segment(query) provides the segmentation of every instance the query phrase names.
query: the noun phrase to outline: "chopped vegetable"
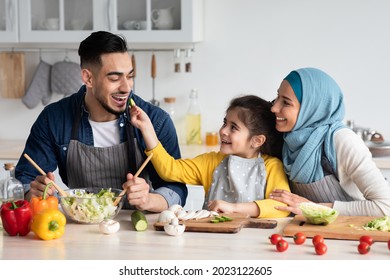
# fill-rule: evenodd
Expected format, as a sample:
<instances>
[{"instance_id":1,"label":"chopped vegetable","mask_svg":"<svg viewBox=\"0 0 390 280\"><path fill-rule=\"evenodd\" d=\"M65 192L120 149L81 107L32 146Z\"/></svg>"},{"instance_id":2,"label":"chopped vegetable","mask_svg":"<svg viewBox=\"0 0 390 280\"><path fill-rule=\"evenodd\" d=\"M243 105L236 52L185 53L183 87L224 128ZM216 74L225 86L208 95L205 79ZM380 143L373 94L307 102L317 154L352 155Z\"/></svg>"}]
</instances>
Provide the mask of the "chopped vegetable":
<instances>
[{"instance_id":1,"label":"chopped vegetable","mask_svg":"<svg viewBox=\"0 0 390 280\"><path fill-rule=\"evenodd\" d=\"M130 107L130 108L136 105L133 99L131 97L128 102L128 103Z\"/></svg>"},{"instance_id":2,"label":"chopped vegetable","mask_svg":"<svg viewBox=\"0 0 390 280\"><path fill-rule=\"evenodd\" d=\"M111 219L115 214L118 206L113 206L113 201L115 200L116 194L109 189L103 189L97 194L89 193L84 190L80 189L75 191L74 195L62 198L62 206L69 217L70 215L74 220L85 223L99 223L105 219Z\"/></svg>"},{"instance_id":3,"label":"chopped vegetable","mask_svg":"<svg viewBox=\"0 0 390 280\"><path fill-rule=\"evenodd\" d=\"M390 231L390 218L389 216L385 216L383 217L374 219L370 221L362 227L366 230L369 231L379 230L380 231Z\"/></svg>"},{"instance_id":4,"label":"chopped vegetable","mask_svg":"<svg viewBox=\"0 0 390 280\"><path fill-rule=\"evenodd\" d=\"M337 210L318 204L310 202L305 202L300 204L300 208L304 217L306 218L308 222L312 224L323 225L327 225L335 221L339 214Z\"/></svg>"},{"instance_id":5,"label":"chopped vegetable","mask_svg":"<svg viewBox=\"0 0 390 280\"><path fill-rule=\"evenodd\" d=\"M223 216L217 216L213 217L213 219L209 221L212 223L224 222L228 222L234 220L230 217L226 216L221 215Z\"/></svg>"},{"instance_id":6,"label":"chopped vegetable","mask_svg":"<svg viewBox=\"0 0 390 280\"><path fill-rule=\"evenodd\" d=\"M144 231L147 229L148 225L148 223L146 218L142 211L138 210L135 210L131 215L131 220L134 227L136 231Z\"/></svg>"}]
</instances>

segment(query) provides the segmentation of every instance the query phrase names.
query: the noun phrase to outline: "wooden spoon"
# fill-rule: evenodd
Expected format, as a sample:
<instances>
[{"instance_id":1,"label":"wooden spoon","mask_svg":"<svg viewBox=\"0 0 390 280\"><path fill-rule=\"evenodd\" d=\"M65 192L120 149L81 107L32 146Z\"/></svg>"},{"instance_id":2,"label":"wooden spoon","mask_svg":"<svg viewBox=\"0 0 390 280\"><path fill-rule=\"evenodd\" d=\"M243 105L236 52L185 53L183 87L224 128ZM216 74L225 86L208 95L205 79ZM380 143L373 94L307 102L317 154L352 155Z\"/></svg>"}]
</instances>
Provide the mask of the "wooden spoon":
<instances>
[{"instance_id":1,"label":"wooden spoon","mask_svg":"<svg viewBox=\"0 0 390 280\"><path fill-rule=\"evenodd\" d=\"M45 176L47 175L29 156L25 153L24 156L40 173L40 174ZM66 197L67 195L67 193L59 186L53 181L51 181L51 182L59 193L61 194L59 195Z\"/></svg>"},{"instance_id":2,"label":"wooden spoon","mask_svg":"<svg viewBox=\"0 0 390 280\"><path fill-rule=\"evenodd\" d=\"M134 176L134 177L138 177L139 175L145 167L152 157L153 155L153 153L151 153L146 159L138 170ZM115 207L119 203L123 195L125 195L126 191L126 189L123 189L122 191L116 199L113 204Z\"/></svg>"}]
</instances>

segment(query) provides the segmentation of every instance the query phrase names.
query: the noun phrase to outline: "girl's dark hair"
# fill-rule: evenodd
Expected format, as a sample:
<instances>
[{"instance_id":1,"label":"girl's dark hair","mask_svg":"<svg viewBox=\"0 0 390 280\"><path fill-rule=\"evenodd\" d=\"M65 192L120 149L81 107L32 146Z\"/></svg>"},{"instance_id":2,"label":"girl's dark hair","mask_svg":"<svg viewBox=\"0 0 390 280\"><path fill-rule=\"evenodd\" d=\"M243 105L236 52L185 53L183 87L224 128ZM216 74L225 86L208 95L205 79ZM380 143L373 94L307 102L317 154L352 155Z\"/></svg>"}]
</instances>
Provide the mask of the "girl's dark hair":
<instances>
[{"instance_id":1,"label":"girl's dark hair","mask_svg":"<svg viewBox=\"0 0 390 280\"><path fill-rule=\"evenodd\" d=\"M281 159L283 143L283 134L276 130L276 119L275 114L271 112L272 103L254 95L246 95L233 99L230 103L229 107L227 108L227 112L233 109L238 109L238 117L248 129L251 137L257 135L264 135L266 139L265 143L260 148L260 152L266 154L277 157Z\"/></svg>"},{"instance_id":2,"label":"girl's dark hair","mask_svg":"<svg viewBox=\"0 0 390 280\"><path fill-rule=\"evenodd\" d=\"M81 42L78 51L80 58L80 63L81 69L91 65L96 66L102 66L101 55L111 53L122 53L127 52L127 43L126 38L122 35L118 35L105 31L98 31L93 33Z\"/></svg>"}]
</instances>

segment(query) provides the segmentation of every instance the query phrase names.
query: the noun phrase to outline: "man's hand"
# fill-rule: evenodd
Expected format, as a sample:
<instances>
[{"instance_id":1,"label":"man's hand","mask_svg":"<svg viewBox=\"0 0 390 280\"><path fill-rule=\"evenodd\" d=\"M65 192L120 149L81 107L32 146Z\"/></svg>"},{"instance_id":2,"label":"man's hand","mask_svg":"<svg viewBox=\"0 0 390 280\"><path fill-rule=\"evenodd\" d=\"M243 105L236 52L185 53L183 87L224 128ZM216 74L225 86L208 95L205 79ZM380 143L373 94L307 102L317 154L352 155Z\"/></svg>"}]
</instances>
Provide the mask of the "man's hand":
<instances>
[{"instance_id":1,"label":"man's hand","mask_svg":"<svg viewBox=\"0 0 390 280\"><path fill-rule=\"evenodd\" d=\"M140 210L146 210L156 212L160 212L168 208L168 205L166 201L160 194L156 194L150 193L150 187L144 178L134 177L130 172L127 176L127 180L122 187L127 190L127 198L129 203L135 207Z\"/></svg>"},{"instance_id":2,"label":"man's hand","mask_svg":"<svg viewBox=\"0 0 390 280\"><path fill-rule=\"evenodd\" d=\"M43 193L47 184L48 184L52 181L54 181L54 175L52 172L48 172L46 176L40 175L38 175L35 179L35 180L30 183L30 190L28 194L30 196L25 199L29 199L28 200L32 197L38 197L43 196ZM56 190L54 186L50 186L47 192L47 194L51 196L55 194Z\"/></svg>"}]
</instances>

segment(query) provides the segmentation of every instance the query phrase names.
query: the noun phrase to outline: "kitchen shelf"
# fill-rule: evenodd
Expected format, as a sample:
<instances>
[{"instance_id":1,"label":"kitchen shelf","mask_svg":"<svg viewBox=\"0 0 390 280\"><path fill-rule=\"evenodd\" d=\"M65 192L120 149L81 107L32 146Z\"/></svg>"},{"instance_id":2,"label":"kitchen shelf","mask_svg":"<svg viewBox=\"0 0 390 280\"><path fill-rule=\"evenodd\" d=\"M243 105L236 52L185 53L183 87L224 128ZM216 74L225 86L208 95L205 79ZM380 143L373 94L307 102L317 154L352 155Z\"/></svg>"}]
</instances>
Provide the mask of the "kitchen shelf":
<instances>
[{"instance_id":1,"label":"kitchen shelf","mask_svg":"<svg viewBox=\"0 0 390 280\"><path fill-rule=\"evenodd\" d=\"M13 9L19 11L15 24L19 24L18 43L78 43L90 35L92 31L104 30L124 35L130 44L155 44L159 43L170 44L193 44L203 41L203 8L204 0L18 0L0 0L6 11ZM157 10L165 10L171 7L173 23L167 29L158 29L152 19ZM18 9L13 8L14 3L19 3ZM14 42L16 38L10 37L8 42ZM14 28L11 35L15 36ZM138 24L136 29L135 24Z\"/></svg>"}]
</instances>

